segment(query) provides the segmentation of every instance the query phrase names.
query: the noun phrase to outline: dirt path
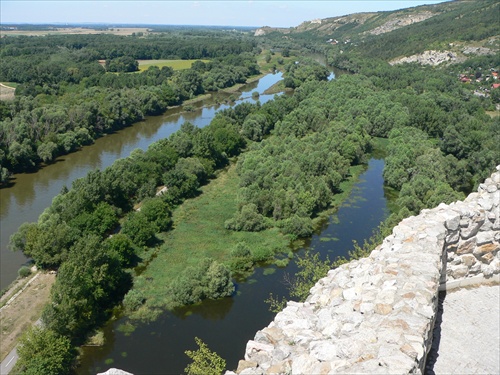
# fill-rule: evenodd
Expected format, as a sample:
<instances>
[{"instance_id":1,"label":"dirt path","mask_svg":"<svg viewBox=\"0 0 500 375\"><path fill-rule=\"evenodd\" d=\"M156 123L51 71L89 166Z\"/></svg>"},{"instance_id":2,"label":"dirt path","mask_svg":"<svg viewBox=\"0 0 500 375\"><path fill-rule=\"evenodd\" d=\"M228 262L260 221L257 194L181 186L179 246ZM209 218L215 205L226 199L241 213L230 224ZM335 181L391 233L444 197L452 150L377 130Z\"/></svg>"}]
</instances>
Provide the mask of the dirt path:
<instances>
[{"instance_id":1,"label":"dirt path","mask_svg":"<svg viewBox=\"0 0 500 375\"><path fill-rule=\"evenodd\" d=\"M24 331L39 319L42 310L45 303L49 301L50 291L51 287L55 281L55 275L43 272L39 272L35 279L12 301L7 305L0 309L0 360L3 360L8 353L14 348L19 338ZM13 297L5 295L2 299ZM31 276L26 282L32 278Z\"/></svg>"},{"instance_id":2,"label":"dirt path","mask_svg":"<svg viewBox=\"0 0 500 375\"><path fill-rule=\"evenodd\" d=\"M14 96L15 88L10 87L0 83L0 100L13 100L14 98Z\"/></svg>"}]
</instances>

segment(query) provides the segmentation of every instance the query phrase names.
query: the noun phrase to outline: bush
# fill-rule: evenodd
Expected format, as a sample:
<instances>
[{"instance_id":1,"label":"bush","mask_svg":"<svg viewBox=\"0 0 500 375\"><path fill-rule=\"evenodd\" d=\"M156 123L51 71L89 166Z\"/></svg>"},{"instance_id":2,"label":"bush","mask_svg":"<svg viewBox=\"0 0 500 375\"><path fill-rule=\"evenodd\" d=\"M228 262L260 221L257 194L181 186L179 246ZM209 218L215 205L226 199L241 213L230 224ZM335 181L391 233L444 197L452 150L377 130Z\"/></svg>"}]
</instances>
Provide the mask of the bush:
<instances>
[{"instance_id":1,"label":"bush","mask_svg":"<svg viewBox=\"0 0 500 375\"><path fill-rule=\"evenodd\" d=\"M253 202L242 207L241 211L234 216L234 218L227 220L225 223L226 230L227 229L238 231L260 231L266 229L268 226L265 217L257 212L257 206Z\"/></svg>"},{"instance_id":2,"label":"bush","mask_svg":"<svg viewBox=\"0 0 500 375\"><path fill-rule=\"evenodd\" d=\"M123 306L129 311L135 311L139 309L144 303L145 299L142 293L142 292L135 289L131 289L125 296L123 300Z\"/></svg>"},{"instance_id":3,"label":"bush","mask_svg":"<svg viewBox=\"0 0 500 375\"><path fill-rule=\"evenodd\" d=\"M26 266L22 266L18 271L18 275L22 278L24 278L30 275L31 273L31 272L30 268Z\"/></svg>"},{"instance_id":4,"label":"bush","mask_svg":"<svg viewBox=\"0 0 500 375\"><path fill-rule=\"evenodd\" d=\"M249 246L244 242L239 242L234 249L231 250L231 254L230 267L233 272L243 272L248 271L252 268L253 264L251 252Z\"/></svg>"},{"instance_id":5,"label":"bush","mask_svg":"<svg viewBox=\"0 0 500 375\"><path fill-rule=\"evenodd\" d=\"M193 362L189 364L185 369L184 372L189 375L218 375L224 372L226 365L225 360L220 357L217 353L211 351L203 341L197 337L194 338L199 347L199 349L195 351L185 351L185 354L191 358Z\"/></svg>"},{"instance_id":6,"label":"bush","mask_svg":"<svg viewBox=\"0 0 500 375\"><path fill-rule=\"evenodd\" d=\"M280 226L282 227L282 232L285 234L290 234L299 238L308 237L312 235L313 231L313 227L311 218L305 217L301 217L297 215L293 215L293 216L289 218L282 221Z\"/></svg>"},{"instance_id":7,"label":"bush","mask_svg":"<svg viewBox=\"0 0 500 375\"><path fill-rule=\"evenodd\" d=\"M232 283L229 270L223 265L212 259L207 258L195 266L187 267L170 286L168 291L172 298L173 305L184 305L196 303L204 299L216 299L224 297L231 296L235 289L234 284Z\"/></svg>"}]
</instances>

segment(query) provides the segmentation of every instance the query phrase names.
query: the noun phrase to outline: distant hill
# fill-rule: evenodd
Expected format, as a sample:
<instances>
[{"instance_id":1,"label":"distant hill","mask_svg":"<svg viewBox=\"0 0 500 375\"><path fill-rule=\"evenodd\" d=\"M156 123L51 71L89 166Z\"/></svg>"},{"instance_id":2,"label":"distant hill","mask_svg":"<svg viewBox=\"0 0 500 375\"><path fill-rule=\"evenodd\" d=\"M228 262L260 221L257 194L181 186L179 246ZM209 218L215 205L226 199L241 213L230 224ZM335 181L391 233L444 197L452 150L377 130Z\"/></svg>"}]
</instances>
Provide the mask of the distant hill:
<instances>
[{"instance_id":1,"label":"distant hill","mask_svg":"<svg viewBox=\"0 0 500 375\"><path fill-rule=\"evenodd\" d=\"M443 51L449 56L438 61L455 60L459 62L465 60L468 56L478 54L497 54L500 46L500 2L493 0L459 0L432 5L426 5L393 11L370 13L357 13L344 16L306 21L296 27L284 29L265 27L257 30L256 35L276 36L280 33L288 39L299 40L303 42L321 39L322 43L336 46L344 51L350 51L364 57L379 58L387 61L422 54L426 51ZM414 61L418 60L415 56Z\"/></svg>"}]
</instances>

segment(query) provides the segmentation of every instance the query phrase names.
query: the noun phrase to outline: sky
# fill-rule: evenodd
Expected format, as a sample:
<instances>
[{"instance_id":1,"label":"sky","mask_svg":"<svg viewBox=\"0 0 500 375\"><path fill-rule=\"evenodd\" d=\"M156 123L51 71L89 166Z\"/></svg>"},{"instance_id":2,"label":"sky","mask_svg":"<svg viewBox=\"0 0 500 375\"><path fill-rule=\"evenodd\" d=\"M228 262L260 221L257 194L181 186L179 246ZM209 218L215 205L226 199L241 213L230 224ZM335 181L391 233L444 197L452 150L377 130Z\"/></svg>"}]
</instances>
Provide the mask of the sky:
<instances>
[{"instance_id":1,"label":"sky","mask_svg":"<svg viewBox=\"0 0 500 375\"><path fill-rule=\"evenodd\" d=\"M334 0L313 1L289 0L274 1L262 0L223 1L201 0L196 1L188 0L179 1L163 0L150 1L122 0L103 1L99 0L84 1L74 0L0 0L0 23L87 23L187 25L255 26L288 27L297 26L304 21L345 15L359 12L393 10L428 4L436 4L444 0L393 0L385 1L371 0L367 1L355 0L348 1Z\"/></svg>"}]
</instances>

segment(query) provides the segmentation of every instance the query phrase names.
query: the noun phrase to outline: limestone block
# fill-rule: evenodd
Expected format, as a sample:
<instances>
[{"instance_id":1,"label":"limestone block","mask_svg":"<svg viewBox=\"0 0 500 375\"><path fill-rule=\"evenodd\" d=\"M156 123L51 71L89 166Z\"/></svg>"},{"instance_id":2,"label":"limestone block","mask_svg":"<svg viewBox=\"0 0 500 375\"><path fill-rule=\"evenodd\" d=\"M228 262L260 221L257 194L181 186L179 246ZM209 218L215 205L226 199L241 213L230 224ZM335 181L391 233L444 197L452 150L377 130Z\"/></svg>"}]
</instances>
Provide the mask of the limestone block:
<instances>
[{"instance_id":1,"label":"limestone block","mask_svg":"<svg viewBox=\"0 0 500 375\"><path fill-rule=\"evenodd\" d=\"M476 246L476 239L475 237L465 241L459 245L456 253L459 255L470 253L472 253L474 250Z\"/></svg>"},{"instance_id":2,"label":"limestone block","mask_svg":"<svg viewBox=\"0 0 500 375\"><path fill-rule=\"evenodd\" d=\"M239 373L239 375L263 375L265 374L263 369L261 368L248 368Z\"/></svg>"},{"instance_id":3,"label":"limestone block","mask_svg":"<svg viewBox=\"0 0 500 375\"><path fill-rule=\"evenodd\" d=\"M453 244L459 241L460 237L460 233L457 229L456 231L452 231L447 235L445 240L448 245L451 244Z\"/></svg>"},{"instance_id":4,"label":"limestone block","mask_svg":"<svg viewBox=\"0 0 500 375\"><path fill-rule=\"evenodd\" d=\"M482 268L482 272L484 276L488 278L496 274L500 273L500 260L496 257L489 265L483 264Z\"/></svg>"},{"instance_id":5,"label":"limestone block","mask_svg":"<svg viewBox=\"0 0 500 375\"><path fill-rule=\"evenodd\" d=\"M471 275L475 275L481 272L481 264L482 263L478 262L472 266L469 270L469 274Z\"/></svg>"},{"instance_id":6,"label":"limestone block","mask_svg":"<svg viewBox=\"0 0 500 375\"><path fill-rule=\"evenodd\" d=\"M326 327L320 332L326 337L337 337L339 336L342 325L343 324L337 321L332 321L330 324L326 325Z\"/></svg>"},{"instance_id":7,"label":"limestone block","mask_svg":"<svg viewBox=\"0 0 500 375\"><path fill-rule=\"evenodd\" d=\"M495 237L496 233L495 231L483 231L476 234L476 246L480 246L485 244L492 243Z\"/></svg>"},{"instance_id":8,"label":"limestone block","mask_svg":"<svg viewBox=\"0 0 500 375\"><path fill-rule=\"evenodd\" d=\"M274 362L275 361L283 361L290 356L290 352L291 354L289 347L281 347L272 351L271 356Z\"/></svg>"},{"instance_id":9,"label":"limestone block","mask_svg":"<svg viewBox=\"0 0 500 375\"><path fill-rule=\"evenodd\" d=\"M360 306L360 310L359 310L362 314L366 314L371 313L374 311L374 304L369 302L362 302Z\"/></svg>"},{"instance_id":10,"label":"limestone block","mask_svg":"<svg viewBox=\"0 0 500 375\"><path fill-rule=\"evenodd\" d=\"M389 304L380 303L376 303L374 308L374 312L381 315L386 315L390 313L393 309L393 306Z\"/></svg>"},{"instance_id":11,"label":"limestone block","mask_svg":"<svg viewBox=\"0 0 500 375\"><path fill-rule=\"evenodd\" d=\"M475 248L472 253L478 257L480 257L488 253L494 253L500 250L500 247L498 243L490 243Z\"/></svg>"},{"instance_id":12,"label":"limestone block","mask_svg":"<svg viewBox=\"0 0 500 375\"><path fill-rule=\"evenodd\" d=\"M273 365L266 370L265 374L268 375L289 374L292 372L291 360L287 360Z\"/></svg>"},{"instance_id":13,"label":"limestone block","mask_svg":"<svg viewBox=\"0 0 500 375\"><path fill-rule=\"evenodd\" d=\"M480 233L483 232L489 231L493 230L493 226L494 220L493 222L488 219L484 223L481 227L480 229Z\"/></svg>"},{"instance_id":14,"label":"limestone block","mask_svg":"<svg viewBox=\"0 0 500 375\"><path fill-rule=\"evenodd\" d=\"M490 198L491 197L484 196L479 199L478 200L478 205L487 211L491 211L493 207L494 203Z\"/></svg>"},{"instance_id":15,"label":"limestone block","mask_svg":"<svg viewBox=\"0 0 500 375\"><path fill-rule=\"evenodd\" d=\"M476 263L476 258L474 255L470 254L465 254L460 257L461 261L462 264L468 267L470 267Z\"/></svg>"},{"instance_id":16,"label":"limestone block","mask_svg":"<svg viewBox=\"0 0 500 375\"><path fill-rule=\"evenodd\" d=\"M252 354L258 352L271 352L274 348L274 346L267 344L259 343L253 340L249 340L247 344L246 349L246 353L248 354Z\"/></svg>"},{"instance_id":17,"label":"limestone block","mask_svg":"<svg viewBox=\"0 0 500 375\"><path fill-rule=\"evenodd\" d=\"M103 373L99 373L96 375L133 375L133 374L120 369L114 368L110 368L110 369Z\"/></svg>"},{"instance_id":18,"label":"limestone block","mask_svg":"<svg viewBox=\"0 0 500 375\"><path fill-rule=\"evenodd\" d=\"M324 340L326 341L321 341L311 342L309 346L309 352L312 357L322 362L327 361L332 361L337 359L337 347L332 342Z\"/></svg>"},{"instance_id":19,"label":"limestone block","mask_svg":"<svg viewBox=\"0 0 500 375\"><path fill-rule=\"evenodd\" d=\"M478 213L474 215L474 217L469 222L467 227L462 228L460 232L461 236L461 238L465 240L470 238L476 235L483 224L485 220L484 214Z\"/></svg>"},{"instance_id":20,"label":"limestone block","mask_svg":"<svg viewBox=\"0 0 500 375\"><path fill-rule=\"evenodd\" d=\"M450 231L458 231L458 230L460 226L460 217L461 216L457 215L452 218L448 219L445 223L445 227Z\"/></svg>"},{"instance_id":21,"label":"limestone block","mask_svg":"<svg viewBox=\"0 0 500 375\"><path fill-rule=\"evenodd\" d=\"M310 373L312 367L318 364L320 362L308 354L302 354L297 357L293 359L292 366L292 373L295 374L306 374Z\"/></svg>"},{"instance_id":22,"label":"limestone block","mask_svg":"<svg viewBox=\"0 0 500 375\"><path fill-rule=\"evenodd\" d=\"M498 187L496 185L492 184L488 185L486 189L488 193L493 193L497 191L498 191Z\"/></svg>"},{"instance_id":23,"label":"limestone block","mask_svg":"<svg viewBox=\"0 0 500 375\"><path fill-rule=\"evenodd\" d=\"M244 370L249 368L253 368L257 367L258 363L253 361L240 360L238 363L238 367L237 368L236 373L239 374Z\"/></svg>"},{"instance_id":24,"label":"limestone block","mask_svg":"<svg viewBox=\"0 0 500 375\"><path fill-rule=\"evenodd\" d=\"M417 358L418 353L413 347L413 346L407 343L404 344L404 345L400 347L401 352L402 352L412 358L415 359Z\"/></svg>"},{"instance_id":25,"label":"limestone block","mask_svg":"<svg viewBox=\"0 0 500 375\"><path fill-rule=\"evenodd\" d=\"M361 293L360 292L357 288L350 288L345 290L344 290L342 295L345 300L350 300L359 299Z\"/></svg>"},{"instance_id":26,"label":"limestone block","mask_svg":"<svg viewBox=\"0 0 500 375\"><path fill-rule=\"evenodd\" d=\"M490 264L493 259L494 259L494 255L491 253L486 253L485 255L481 256L481 260L483 263Z\"/></svg>"},{"instance_id":27,"label":"limestone block","mask_svg":"<svg viewBox=\"0 0 500 375\"><path fill-rule=\"evenodd\" d=\"M469 268L467 266L463 265L458 265L460 266L450 266L447 270L447 275L453 277L453 279L457 279L465 277L468 273Z\"/></svg>"}]
</instances>

